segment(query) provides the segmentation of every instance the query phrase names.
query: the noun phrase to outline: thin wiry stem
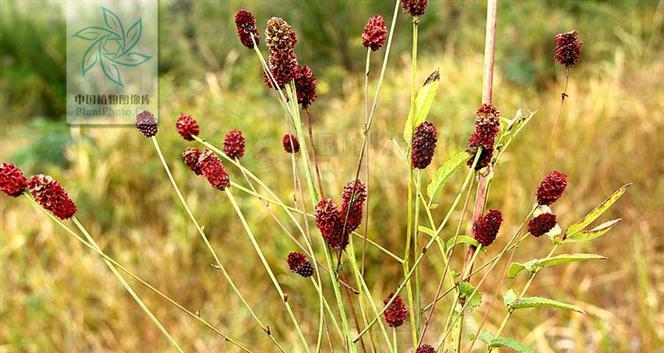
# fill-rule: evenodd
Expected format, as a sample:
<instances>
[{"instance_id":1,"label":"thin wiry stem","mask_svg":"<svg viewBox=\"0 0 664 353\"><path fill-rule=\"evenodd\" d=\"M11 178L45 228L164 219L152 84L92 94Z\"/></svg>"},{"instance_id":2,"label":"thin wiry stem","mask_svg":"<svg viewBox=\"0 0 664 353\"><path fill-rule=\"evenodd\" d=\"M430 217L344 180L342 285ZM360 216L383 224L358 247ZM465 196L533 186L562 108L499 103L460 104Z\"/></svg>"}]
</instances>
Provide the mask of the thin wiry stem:
<instances>
[{"instance_id":1,"label":"thin wiry stem","mask_svg":"<svg viewBox=\"0 0 664 353\"><path fill-rule=\"evenodd\" d=\"M235 199L230 191L226 188L225 192L241 222L261 262L269 276L284 305L300 339L302 344L304 347L306 352L311 352L298 321L295 316L280 285L270 267L257 241Z\"/></svg>"},{"instance_id":2,"label":"thin wiry stem","mask_svg":"<svg viewBox=\"0 0 664 353\"><path fill-rule=\"evenodd\" d=\"M565 75L564 88L561 94L561 98L559 107L551 134L545 155L547 157L546 160L549 160L548 156L553 146L558 123L560 119L564 108L564 104L568 95L567 93L569 77L569 71L571 70L567 66L565 70Z\"/></svg>"},{"instance_id":3,"label":"thin wiry stem","mask_svg":"<svg viewBox=\"0 0 664 353\"><path fill-rule=\"evenodd\" d=\"M457 241L467 208L473 186L473 181L471 178L471 182L462 210L462 214L458 224L454 235L451 249L447 250L446 259L451 259L454 253ZM446 278L449 274L450 261L446 261L444 270L435 293L434 298L438 298L444 284ZM419 339L418 344L419 345L423 342L426 332L434 313L437 300L435 300L426 320ZM425 206L425 208L429 217L431 227L435 227L429 208ZM450 275L448 279L453 281L453 279ZM421 203L425 204L424 198ZM423 313L426 309L421 309Z\"/></svg>"},{"instance_id":4,"label":"thin wiry stem","mask_svg":"<svg viewBox=\"0 0 664 353\"><path fill-rule=\"evenodd\" d=\"M112 263L116 267L121 270L153 292L179 309L192 318L198 321L202 324L210 329L217 334L223 339L227 341L248 353L252 353L254 352L218 329L195 313L190 311L155 287L127 268L116 261L101 250L92 245L64 224L64 223L44 209L33 199L29 195L25 194L25 195L33 204L37 208L41 210L67 232L78 241L98 255Z\"/></svg>"},{"instance_id":5,"label":"thin wiry stem","mask_svg":"<svg viewBox=\"0 0 664 353\"><path fill-rule=\"evenodd\" d=\"M314 136L312 126L312 119L311 114L307 108L303 108L307 119L307 124L308 132L312 153L314 164L315 172L319 190L320 195L321 199L325 197L324 188L321 177L319 164L318 157L315 145Z\"/></svg>"},{"instance_id":6,"label":"thin wiry stem","mask_svg":"<svg viewBox=\"0 0 664 353\"><path fill-rule=\"evenodd\" d=\"M194 225L198 233L213 257L215 261L216 267L222 274L238 297L254 319L258 323L262 330L266 332L269 337L278 348L285 353L283 347L279 344L271 333L268 327L260 320L246 300L240 291L223 264L220 260L216 252L210 243L205 233L193 214L173 177L171 172L161 150L155 135L151 139L164 169L165 170L171 184L188 216Z\"/></svg>"},{"instance_id":7,"label":"thin wiry stem","mask_svg":"<svg viewBox=\"0 0 664 353\"><path fill-rule=\"evenodd\" d=\"M391 299L386 303L384 307L378 315L372 319L368 325L355 337L354 341L358 340L363 335L371 328L385 311L397 297L399 293L403 290L413 273L415 268L417 268L429 249L439 236L442 230L460 200L461 196L467 187L473 174L473 170L480 156L476 155L469 171L462 185L461 189L457 194L443 221L435 233L427 243L420 254L416 259L410 271L396 289Z\"/></svg>"},{"instance_id":8,"label":"thin wiry stem","mask_svg":"<svg viewBox=\"0 0 664 353\"><path fill-rule=\"evenodd\" d=\"M103 260L107 266L115 276L121 284L129 293L140 307L153 322L176 350L181 353L185 353L184 352L162 324L154 315L117 270L111 262L104 258ZM101 249L94 239L81 224L75 216L71 220L84 235L89 243L96 249L101 252Z\"/></svg>"},{"instance_id":9,"label":"thin wiry stem","mask_svg":"<svg viewBox=\"0 0 664 353\"><path fill-rule=\"evenodd\" d=\"M367 197L365 202L367 207L365 219L364 238L362 243L361 266L361 275L364 276L366 249L366 241L369 224L369 198L370 194L369 175L369 155L370 149L369 136L367 136L367 144L365 148L366 161L365 166L365 183L367 191ZM365 128L368 123L369 117L369 80L370 68L371 48L367 48L364 81L365 105Z\"/></svg>"}]
</instances>

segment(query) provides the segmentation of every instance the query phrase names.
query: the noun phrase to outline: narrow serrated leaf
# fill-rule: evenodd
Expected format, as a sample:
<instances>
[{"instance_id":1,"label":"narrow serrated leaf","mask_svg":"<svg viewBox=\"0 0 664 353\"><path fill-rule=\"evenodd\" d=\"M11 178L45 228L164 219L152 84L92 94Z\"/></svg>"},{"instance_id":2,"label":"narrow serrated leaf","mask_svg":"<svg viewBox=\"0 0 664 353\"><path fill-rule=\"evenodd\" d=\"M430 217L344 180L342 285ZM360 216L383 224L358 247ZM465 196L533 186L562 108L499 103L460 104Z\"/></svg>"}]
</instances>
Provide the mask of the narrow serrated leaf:
<instances>
[{"instance_id":1,"label":"narrow serrated leaf","mask_svg":"<svg viewBox=\"0 0 664 353\"><path fill-rule=\"evenodd\" d=\"M468 159L468 154L466 151L462 151L455 154L436 170L427 188L427 194L430 200L433 200L445 185L455 170L465 163Z\"/></svg>"},{"instance_id":2,"label":"narrow serrated leaf","mask_svg":"<svg viewBox=\"0 0 664 353\"><path fill-rule=\"evenodd\" d=\"M440 78L439 71L435 70L427 79L422 87L418 91L416 94L414 103L411 107L403 132L403 136L406 142L409 144L411 143L412 135L413 130L427 118L429 112L434 99L439 87L439 82Z\"/></svg>"},{"instance_id":3,"label":"narrow serrated leaf","mask_svg":"<svg viewBox=\"0 0 664 353\"><path fill-rule=\"evenodd\" d=\"M482 293L478 292L473 285L468 282L463 281L459 285L459 292L460 298L463 298L465 300L466 310L470 312L480 305L482 300Z\"/></svg>"},{"instance_id":4,"label":"narrow serrated leaf","mask_svg":"<svg viewBox=\"0 0 664 353\"><path fill-rule=\"evenodd\" d=\"M581 219L579 222L568 227L566 231L567 237L570 237L581 231L587 227L591 223L600 216L607 210L624 194L631 183L628 183L617 190L606 199L598 206Z\"/></svg>"},{"instance_id":5,"label":"narrow serrated leaf","mask_svg":"<svg viewBox=\"0 0 664 353\"><path fill-rule=\"evenodd\" d=\"M556 308L574 311L581 313L584 313L584 311L578 307L574 305L570 304L547 298L539 297L526 297L518 299L509 306L513 309L532 308L547 307Z\"/></svg>"},{"instance_id":6,"label":"narrow serrated leaf","mask_svg":"<svg viewBox=\"0 0 664 353\"><path fill-rule=\"evenodd\" d=\"M571 235L566 238L563 242L578 242L590 240L597 238L603 235L612 229L622 219L618 218L610 221L605 222L589 230L585 230Z\"/></svg>"},{"instance_id":7,"label":"narrow serrated leaf","mask_svg":"<svg viewBox=\"0 0 664 353\"><path fill-rule=\"evenodd\" d=\"M457 244L468 244L476 247L479 246L479 242L474 238L466 235L459 235L448 240L446 246L446 250L448 250Z\"/></svg>"},{"instance_id":8,"label":"narrow serrated leaf","mask_svg":"<svg viewBox=\"0 0 664 353\"><path fill-rule=\"evenodd\" d=\"M567 263L585 261L605 259L607 258L601 255L584 253L580 253L578 254L563 254L539 260L538 262L539 266L543 267L550 266Z\"/></svg>"}]
</instances>

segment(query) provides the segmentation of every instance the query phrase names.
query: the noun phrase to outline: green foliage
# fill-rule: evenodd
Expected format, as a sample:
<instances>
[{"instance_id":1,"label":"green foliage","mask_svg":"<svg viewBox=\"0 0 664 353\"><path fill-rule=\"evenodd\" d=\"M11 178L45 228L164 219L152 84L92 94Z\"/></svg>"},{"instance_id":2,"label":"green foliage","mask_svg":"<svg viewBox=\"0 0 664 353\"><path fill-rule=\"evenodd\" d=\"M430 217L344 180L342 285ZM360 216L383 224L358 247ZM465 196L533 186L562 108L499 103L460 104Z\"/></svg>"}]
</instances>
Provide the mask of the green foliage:
<instances>
[{"instance_id":1,"label":"green foliage","mask_svg":"<svg viewBox=\"0 0 664 353\"><path fill-rule=\"evenodd\" d=\"M426 120L437 92L439 85L440 75L438 69L431 74L429 76L423 85L418 91L415 98L414 103L411 107L407 120L404 126L403 135L405 141L410 145L412 138L412 133L417 126Z\"/></svg>"},{"instance_id":2,"label":"green foliage","mask_svg":"<svg viewBox=\"0 0 664 353\"><path fill-rule=\"evenodd\" d=\"M446 245L446 249L448 250L452 248L454 246L458 244L468 244L477 247L479 246L479 242L474 238L466 235L458 235L460 236L453 237L448 240ZM483 247L482 249L483 251L487 248Z\"/></svg>"},{"instance_id":3,"label":"green foliage","mask_svg":"<svg viewBox=\"0 0 664 353\"><path fill-rule=\"evenodd\" d=\"M459 283L459 295L460 299L464 300L465 302L467 312L471 312L481 304L482 300L482 293L478 292L474 286L468 282L464 281L464 282Z\"/></svg>"},{"instance_id":4,"label":"green foliage","mask_svg":"<svg viewBox=\"0 0 664 353\"><path fill-rule=\"evenodd\" d=\"M507 273L507 277L511 279L515 278L522 270L527 270L533 273L537 272L544 267L573 262L587 261L599 259L606 259L606 257L600 255L579 253L581 254L563 254L547 258L539 259L534 259L522 264L515 262L510 264Z\"/></svg>"},{"instance_id":5,"label":"green foliage","mask_svg":"<svg viewBox=\"0 0 664 353\"><path fill-rule=\"evenodd\" d=\"M609 231L621 221L621 218L608 221L603 223L589 230L584 230L580 232L575 233L567 237L563 242L580 242L594 239L599 237L605 234Z\"/></svg>"},{"instance_id":6,"label":"green foliage","mask_svg":"<svg viewBox=\"0 0 664 353\"><path fill-rule=\"evenodd\" d=\"M627 189L631 184L626 184L617 190L611 195L601 203L601 204L591 211L578 222L568 227L565 233L567 237L573 237L579 232L583 230L591 223L600 216L607 210L625 193Z\"/></svg>"},{"instance_id":7,"label":"green foliage","mask_svg":"<svg viewBox=\"0 0 664 353\"><path fill-rule=\"evenodd\" d=\"M529 308L554 308L575 311L580 313L584 313L584 311L578 307L574 305L570 304L547 298L539 297L524 297L514 300L508 307L514 310L518 309Z\"/></svg>"},{"instance_id":8,"label":"green foliage","mask_svg":"<svg viewBox=\"0 0 664 353\"><path fill-rule=\"evenodd\" d=\"M478 338L488 346L488 348L493 348L504 347L509 348L521 353L535 353L535 351L526 345L516 340L511 338L499 337L495 337L491 332L487 331L482 331L478 337Z\"/></svg>"},{"instance_id":9,"label":"green foliage","mask_svg":"<svg viewBox=\"0 0 664 353\"><path fill-rule=\"evenodd\" d=\"M457 169L467 161L469 157L468 153L466 151L462 151L455 154L442 165L436 171L433 175L429 184L427 187L427 194L431 202L444 187L449 179Z\"/></svg>"}]
</instances>

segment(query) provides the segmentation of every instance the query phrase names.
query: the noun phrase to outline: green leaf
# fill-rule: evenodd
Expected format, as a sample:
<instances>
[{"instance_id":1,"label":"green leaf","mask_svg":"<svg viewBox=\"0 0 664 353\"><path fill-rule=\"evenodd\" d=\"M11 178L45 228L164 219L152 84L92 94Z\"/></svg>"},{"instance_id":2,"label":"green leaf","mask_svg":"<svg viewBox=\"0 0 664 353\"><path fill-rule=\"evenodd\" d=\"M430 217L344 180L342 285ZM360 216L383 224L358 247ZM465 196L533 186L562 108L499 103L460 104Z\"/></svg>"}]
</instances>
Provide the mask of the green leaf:
<instances>
[{"instance_id":1,"label":"green leaf","mask_svg":"<svg viewBox=\"0 0 664 353\"><path fill-rule=\"evenodd\" d=\"M467 244L472 245L476 247L479 246L479 242L474 238L466 235L459 235L459 236L449 239L446 245L446 250L447 250L451 249L454 245L459 244Z\"/></svg>"},{"instance_id":2,"label":"green leaf","mask_svg":"<svg viewBox=\"0 0 664 353\"><path fill-rule=\"evenodd\" d=\"M597 238L603 235L612 229L622 219L618 218L610 221L605 222L589 230L578 232L567 237L563 242L578 242L590 240Z\"/></svg>"},{"instance_id":3,"label":"green leaf","mask_svg":"<svg viewBox=\"0 0 664 353\"><path fill-rule=\"evenodd\" d=\"M507 308L508 307L517 299L517 295L514 291L513 289L509 289L503 296L504 298L504 304Z\"/></svg>"},{"instance_id":4,"label":"green leaf","mask_svg":"<svg viewBox=\"0 0 664 353\"><path fill-rule=\"evenodd\" d=\"M482 341L490 348L494 348L503 347L509 348L521 353L535 353L535 351L526 345L514 339L510 338L500 337L496 337L490 332L486 331L482 331L478 337Z\"/></svg>"},{"instance_id":5,"label":"green leaf","mask_svg":"<svg viewBox=\"0 0 664 353\"><path fill-rule=\"evenodd\" d=\"M433 176L432 175L431 181L427 187L427 195L431 201L440 192L456 169L462 165L468 160L469 156L466 151L462 151L457 153L449 159L441 166L437 169Z\"/></svg>"},{"instance_id":6,"label":"green leaf","mask_svg":"<svg viewBox=\"0 0 664 353\"><path fill-rule=\"evenodd\" d=\"M527 269L525 265L517 262L512 262L508 268L507 272L507 276L510 280L511 279L515 278L520 272Z\"/></svg>"},{"instance_id":7,"label":"green leaf","mask_svg":"<svg viewBox=\"0 0 664 353\"><path fill-rule=\"evenodd\" d=\"M474 286L468 282L463 282L459 283L460 298L463 298L465 300L466 310L472 311L481 304L482 300L482 294L476 290Z\"/></svg>"},{"instance_id":8,"label":"green leaf","mask_svg":"<svg viewBox=\"0 0 664 353\"><path fill-rule=\"evenodd\" d=\"M598 206L581 219L579 222L568 227L566 231L567 237L570 237L581 231L587 227L591 223L600 216L607 210L624 194L631 183L628 183L620 188L611 195L606 199Z\"/></svg>"},{"instance_id":9,"label":"green leaf","mask_svg":"<svg viewBox=\"0 0 664 353\"><path fill-rule=\"evenodd\" d=\"M544 267L573 262L586 261L602 259L607 259L603 256L594 254L578 253L580 254L563 254L547 258L531 260L523 264L519 263L512 263L509 267L507 273L508 278L513 279L523 270L527 270L531 272L536 272Z\"/></svg>"},{"instance_id":10,"label":"green leaf","mask_svg":"<svg viewBox=\"0 0 664 353\"><path fill-rule=\"evenodd\" d=\"M547 298L539 297L527 297L518 299L509 306L513 309L532 308L546 307L557 308L567 310L575 311L580 313L584 313L584 311L578 307L574 305L562 302Z\"/></svg>"},{"instance_id":11,"label":"green leaf","mask_svg":"<svg viewBox=\"0 0 664 353\"><path fill-rule=\"evenodd\" d=\"M437 235L436 231L430 228L423 226L418 226L418 231L422 232L429 235L433 237Z\"/></svg>"},{"instance_id":12,"label":"green leaf","mask_svg":"<svg viewBox=\"0 0 664 353\"><path fill-rule=\"evenodd\" d=\"M411 143L412 135L413 130L420 124L426 120L430 109L436 94L439 87L439 82L440 78L439 71L435 70L427 79L422 87L418 91L416 94L414 103L411 107L406 123L404 127L403 136L406 142L409 144Z\"/></svg>"}]
</instances>

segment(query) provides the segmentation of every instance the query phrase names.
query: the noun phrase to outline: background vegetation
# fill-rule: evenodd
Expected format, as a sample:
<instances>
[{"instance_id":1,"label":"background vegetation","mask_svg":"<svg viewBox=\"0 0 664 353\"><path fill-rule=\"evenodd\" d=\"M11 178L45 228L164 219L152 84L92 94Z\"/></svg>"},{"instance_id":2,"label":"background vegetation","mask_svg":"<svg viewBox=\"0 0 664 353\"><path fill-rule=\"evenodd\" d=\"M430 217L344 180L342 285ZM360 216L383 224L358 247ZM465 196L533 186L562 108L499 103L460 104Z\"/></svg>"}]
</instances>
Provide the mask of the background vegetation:
<instances>
[{"instance_id":1,"label":"background vegetation","mask_svg":"<svg viewBox=\"0 0 664 353\"><path fill-rule=\"evenodd\" d=\"M624 221L602 241L577 245L575 250L608 255L609 261L548 269L540 274L531 292L581 305L587 315L541 310L515 313L506 335L520 338L540 352L662 352L663 330L664 222L662 215L664 188L664 63L662 51L664 4L654 1L526 1L500 3L499 12L494 102L507 117L518 109L538 111L535 118L519 138L496 175L488 205L502 209L506 219L501 235L509 234L526 213L545 161L569 174L569 190L556 208L562 224L570 224L623 183L633 181L633 187L610 213ZM285 341L296 342L274 293L225 197L211 190L204 180L192 177L178 158L186 145L176 134L173 123L181 111L195 116L202 125L202 136L220 144L227 129L241 128L249 142L244 164L287 200L292 190L290 158L281 151L280 137L285 131L278 104L263 86L256 57L236 40L231 14L243 6L255 13L261 30L269 16L282 16L292 24L301 38L296 48L301 63L312 66L319 79L319 99L312 107L322 158L322 174L328 189L336 195L352 176L364 118L362 89L364 50L359 36L367 17L377 14L391 17L392 1L252 1L200 2L188 0L160 2L160 140L175 176L223 259L260 315L270 318L271 330ZM210 267L210 257L177 201L149 142L132 128L68 127L65 122L65 23L60 2L0 2L0 109L2 113L0 160L14 162L28 173L47 172L60 180L79 205L79 217L110 254L165 292L258 351L271 351L266 338L247 316L221 276ZM94 254L73 240L22 199L0 200L0 352L168 352L170 347ZM472 115L480 100L485 7L482 1L433 1L421 22L419 80L440 67L442 85L430 117L439 127L440 133L434 168L464 146L472 129ZM399 140L408 105L410 27L405 16L400 18L373 131L369 237L395 252L403 252L406 167L398 163L392 138ZM309 284L289 274L284 258L293 246L257 200L235 191L301 319L312 316L304 330L313 335L317 300ZM576 27L584 43L582 59L571 75L568 104L559 126L557 145L552 157L543 155L558 105L564 71L552 60L553 35ZM140 292L187 351L232 352L232 348L172 307L141 288ZM367 277L377 301L398 283L401 265L373 250L369 252ZM494 304L487 326L498 325L503 314L501 297L492 302L491 295L500 278L493 277L480 312ZM545 239L530 240L516 254L516 260L544 256L549 247ZM442 213L461 183L459 173L440 199ZM433 270L423 296L431 299L438 273ZM432 255L423 266L434 269L441 265ZM381 53L374 56L373 72L378 71Z\"/></svg>"}]
</instances>

